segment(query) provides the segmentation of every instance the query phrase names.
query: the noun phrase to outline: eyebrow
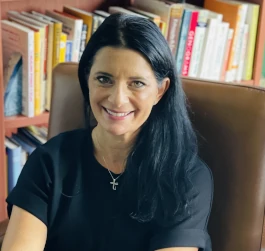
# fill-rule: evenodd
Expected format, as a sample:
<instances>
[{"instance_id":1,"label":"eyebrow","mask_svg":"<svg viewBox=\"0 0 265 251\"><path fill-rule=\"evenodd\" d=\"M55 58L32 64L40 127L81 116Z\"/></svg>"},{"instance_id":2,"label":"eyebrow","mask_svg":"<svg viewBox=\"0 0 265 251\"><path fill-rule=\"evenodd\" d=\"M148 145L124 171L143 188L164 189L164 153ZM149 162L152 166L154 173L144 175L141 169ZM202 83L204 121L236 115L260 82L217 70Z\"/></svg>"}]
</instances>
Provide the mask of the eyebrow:
<instances>
[{"instance_id":1,"label":"eyebrow","mask_svg":"<svg viewBox=\"0 0 265 251\"><path fill-rule=\"evenodd\" d=\"M114 76L109 73L100 71L98 72L96 72L95 75L105 75L111 77L112 77Z\"/></svg>"},{"instance_id":2,"label":"eyebrow","mask_svg":"<svg viewBox=\"0 0 265 251\"><path fill-rule=\"evenodd\" d=\"M110 77L115 77L111 74L106 72L100 71L98 72L96 72L95 75L102 75L100 74ZM137 76L132 76L128 78L132 80L135 79L140 80L147 81L147 79L143 77Z\"/></svg>"}]
</instances>

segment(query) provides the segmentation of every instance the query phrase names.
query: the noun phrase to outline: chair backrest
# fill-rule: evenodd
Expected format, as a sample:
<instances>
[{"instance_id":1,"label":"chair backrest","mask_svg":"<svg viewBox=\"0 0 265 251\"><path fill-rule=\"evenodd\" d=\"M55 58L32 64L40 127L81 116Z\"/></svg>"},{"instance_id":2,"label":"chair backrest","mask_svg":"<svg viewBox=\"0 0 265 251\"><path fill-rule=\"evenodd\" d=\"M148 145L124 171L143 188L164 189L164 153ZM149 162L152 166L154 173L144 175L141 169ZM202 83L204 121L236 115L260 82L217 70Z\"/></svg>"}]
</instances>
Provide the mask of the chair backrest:
<instances>
[{"instance_id":1,"label":"chair backrest","mask_svg":"<svg viewBox=\"0 0 265 251\"><path fill-rule=\"evenodd\" d=\"M260 251L262 239L265 199L265 91L261 89L239 85L234 85L183 79L183 85L191 110L190 116L198 135L200 155L209 166L213 172L215 187L213 206L209 224L209 232L212 239L214 251ZM77 63L64 63L55 67L53 75L53 92L51 106L49 128L49 138L61 132L84 126L83 100L77 75Z\"/></svg>"}]
</instances>

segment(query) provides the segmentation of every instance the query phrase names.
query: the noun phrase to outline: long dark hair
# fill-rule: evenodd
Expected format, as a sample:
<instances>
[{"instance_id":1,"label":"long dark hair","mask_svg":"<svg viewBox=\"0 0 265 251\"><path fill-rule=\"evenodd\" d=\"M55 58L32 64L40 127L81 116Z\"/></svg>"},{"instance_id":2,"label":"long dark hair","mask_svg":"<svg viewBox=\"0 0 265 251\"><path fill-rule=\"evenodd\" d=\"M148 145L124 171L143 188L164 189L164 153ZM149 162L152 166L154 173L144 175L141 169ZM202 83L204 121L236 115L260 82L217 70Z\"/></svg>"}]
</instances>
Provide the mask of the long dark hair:
<instances>
[{"instance_id":1,"label":"long dark hair","mask_svg":"<svg viewBox=\"0 0 265 251\"><path fill-rule=\"evenodd\" d=\"M88 78L95 54L103 47L108 46L132 49L142 54L149 62L155 74L158 84L167 76L170 80L170 86L158 104L154 106L149 117L141 129L134 146L127 160L124 182L123 193L130 193L130 206L131 217L142 222L148 222L152 220L170 220L173 215L179 215L178 219L185 217L189 214L189 203L191 199L188 194L192 187L189 177L190 171L195 164L197 157L197 140L188 115L185 95L182 88L181 82L177 75L176 64L167 42L157 26L150 20L132 15L118 14L113 14L106 19L91 37L80 60L78 72L81 87L87 108L90 111L88 82Z\"/></svg>"}]
</instances>

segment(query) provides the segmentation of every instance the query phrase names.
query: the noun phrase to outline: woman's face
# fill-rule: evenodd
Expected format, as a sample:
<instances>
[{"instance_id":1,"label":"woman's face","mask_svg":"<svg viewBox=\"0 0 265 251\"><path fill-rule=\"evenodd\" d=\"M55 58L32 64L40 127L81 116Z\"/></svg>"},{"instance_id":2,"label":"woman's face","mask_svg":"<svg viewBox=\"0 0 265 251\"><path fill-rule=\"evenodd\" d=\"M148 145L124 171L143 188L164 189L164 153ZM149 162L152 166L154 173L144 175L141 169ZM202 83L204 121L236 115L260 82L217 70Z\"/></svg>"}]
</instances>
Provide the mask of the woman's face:
<instances>
[{"instance_id":1,"label":"woman's face","mask_svg":"<svg viewBox=\"0 0 265 251\"><path fill-rule=\"evenodd\" d=\"M90 72L89 81L90 104L94 115L100 127L114 135L119 135L132 134L138 130L148 118L154 105L159 101L169 85L169 79L165 79L159 87L152 69L147 60L139 53L129 49L108 47L103 47L96 55Z\"/></svg>"}]
</instances>

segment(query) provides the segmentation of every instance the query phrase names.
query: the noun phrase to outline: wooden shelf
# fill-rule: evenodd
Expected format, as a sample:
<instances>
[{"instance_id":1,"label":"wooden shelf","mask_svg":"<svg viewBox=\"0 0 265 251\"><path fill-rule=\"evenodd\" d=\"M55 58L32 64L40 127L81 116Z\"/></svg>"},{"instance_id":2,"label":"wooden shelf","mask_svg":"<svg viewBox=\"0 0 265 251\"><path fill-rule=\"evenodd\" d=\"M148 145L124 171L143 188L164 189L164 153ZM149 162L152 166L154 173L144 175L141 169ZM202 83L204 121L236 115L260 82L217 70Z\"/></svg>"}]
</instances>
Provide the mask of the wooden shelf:
<instances>
[{"instance_id":1,"label":"wooden shelf","mask_svg":"<svg viewBox=\"0 0 265 251\"><path fill-rule=\"evenodd\" d=\"M33 125L48 124L49 118L49 112L44 112L43 114L33 117L30 118L25 116L19 116L5 117L4 120L4 125L5 129L9 129L25 127L28 126Z\"/></svg>"}]
</instances>

